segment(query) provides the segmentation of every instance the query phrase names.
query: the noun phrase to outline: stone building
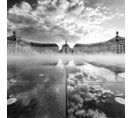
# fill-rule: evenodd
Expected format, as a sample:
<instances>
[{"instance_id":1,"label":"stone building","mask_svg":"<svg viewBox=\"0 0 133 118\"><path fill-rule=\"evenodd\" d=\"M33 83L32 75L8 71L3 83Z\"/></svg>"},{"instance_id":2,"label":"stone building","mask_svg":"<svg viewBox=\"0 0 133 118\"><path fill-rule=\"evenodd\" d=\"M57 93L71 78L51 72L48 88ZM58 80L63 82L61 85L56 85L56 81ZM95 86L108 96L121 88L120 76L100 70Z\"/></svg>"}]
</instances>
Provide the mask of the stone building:
<instances>
[{"instance_id":1,"label":"stone building","mask_svg":"<svg viewBox=\"0 0 133 118\"><path fill-rule=\"evenodd\" d=\"M30 45L33 50L38 52L41 53L46 53L55 52L59 52L59 48L57 44L53 43L35 43L31 42Z\"/></svg>"},{"instance_id":2,"label":"stone building","mask_svg":"<svg viewBox=\"0 0 133 118\"><path fill-rule=\"evenodd\" d=\"M64 46L63 44L61 49L60 52L63 53L72 53L72 50L67 43L67 42L66 40Z\"/></svg>"},{"instance_id":3,"label":"stone building","mask_svg":"<svg viewBox=\"0 0 133 118\"><path fill-rule=\"evenodd\" d=\"M33 54L35 52L43 53L50 52L59 52L59 48L57 44L52 44L42 43L38 43L30 42L20 39L22 38L17 36L15 31L13 31L13 35L12 35L8 37L7 38L7 52L10 53L14 53L29 54Z\"/></svg>"},{"instance_id":4,"label":"stone building","mask_svg":"<svg viewBox=\"0 0 133 118\"><path fill-rule=\"evenodd\" d=\"M68 53L102 53L106 52L113 53L125 53L125 38L119 36L119 32L116 32L116 36L109 40L104 42L95 43L91 44L75 44L74 48L73 49L67 44L67 40L63 46L62 47L60 51L58 45L54 43L42 43L28 42L21 39L22 38L17 36L15 30L12 35L8 37L7 38L7 52L10 53L17 53L30 54L34 52L45 53L55 52Z\"/></svg>"},{"instance_id":5,"label":"stone building","mask_svg":"<svg viewBox=\"0 0 133 118\"><path fill-rule=\"evenodd\" d=\"M100 48L101 51L104 51L116 53L125 53L125 38L124 37L120 37L119 34L118 30L116 33L116 36L111 39L108 41L104 42L103 47L105 48Z\"/></svg>"},{"instance_id":6,"label":"stone building","mask_svg":"<svg viewBox=\"0 0 133 118\"><path fill-rule=\"evenodd\" d=\"M12 35L8 37L7 38L7 53L26 53L24 54L28 53L28 51L29 47L28 42L25 41L21 39L22 38L17 36L15 31L13 31L13 35Z\"/></svg>"},{"instance_id":7,"label":"stone building","mask_svg":"<svg viewBox=\"0 0 133 118\"><path fill-rule=\"evenodd\" d=\"M125 39L124 37L120 37L119 34L118 30L116 33L116 36L109 40L104 42L95 43L91 44L76 44L74 47L74 53L101 53L105 52L114 53L125 53Z\"/></svg>"}]
</instances>

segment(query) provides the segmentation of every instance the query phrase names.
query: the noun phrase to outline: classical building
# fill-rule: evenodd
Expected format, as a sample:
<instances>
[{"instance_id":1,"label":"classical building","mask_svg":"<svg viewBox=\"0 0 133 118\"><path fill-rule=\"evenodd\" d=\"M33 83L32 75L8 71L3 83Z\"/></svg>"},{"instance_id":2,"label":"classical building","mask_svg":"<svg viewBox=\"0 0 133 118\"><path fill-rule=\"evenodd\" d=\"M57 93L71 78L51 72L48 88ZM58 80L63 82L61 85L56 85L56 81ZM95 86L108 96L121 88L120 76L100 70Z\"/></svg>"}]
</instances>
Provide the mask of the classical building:
<instances>
[{"instance_id":1,"label":"classical building","mask_svg":"<svg viewBox=\"0 0 133 118\"><path fill-rule=\"evenodd\" d=\"M125 53L125 39L124 37L120 37L119 34L118 30L116 33L116 36L109 40L104 42L95 43L91 44L76 44L74 47L74 53L99 53L103 52L118 53Z\"/></svg>"},{"instance_id":2,"label":"classical building","mask_svg":"<svg viewBox=\"0 0 133 118\"><path fill-rule=\"evenodd\" d=\"M63 53L101 53L105 52L114 53L125 53L125 38L119 36L119 32L117 30L116 35L116 36L109 40L104 42L95 43L91 44L75 44L74 49L70 48L66 41L64 45L62 45L62 47L60 51L58 45L54 43L44 43L28 42L21 39L21 37L18 37L14 31L12 36L7 37L7 49L8 53L19 53L32 54L33 52L46 53L60 52Z\"/></svg>"},{"instance_id":3,"label":"classical building","mask_svg":"<svg viewBox=\"0 0 133 118\"><path fill-rule=\"evenodd\" d=\"M43 53L50 52L59 52L59 48L57 44L39 43L31 42L30 42L22 40L21 37L19 37L17 36L15 31L13 31L13 35L12 35L8 37L7 38L7 52L10 53L14 53L33 54L35 52Z\"/></svg>"},{"instance_id":4,"label":"classical building","mask_svg":"<svg viewBox=\"0 0 133 118\"><path fill-rule=\"evenodd\" d=\"M59 48L57 44L53 43L35 43L31 42L30 45L32 49L40 53L44 53L49 52L47 53L54 52L59 52Z\"/></svg>"},{"instance_id":5,"label":"classical building","mask_svg":"<svg viewBox=\"0 0 133 118\"><path fill-rule=\"evenodd\" d=\"M67 43L67 42L66 40L64 46L63 44L61 49L60 52L63 53L72 53L72 50Z\"/></svg>"},{"instance_id":6,"label":"classical building","mask_svg":"<svg viewBox=\"0 0 133 118\"><path fill-rule=\"evenodd\" d=\"M29 51L27 51L29 48L29 44L28 46L29 43L21 39L22 38L17 36L15 31L13 31L13 35L12 35L8 37L7 38L7 52L10 53L26 53Z\"/></svg>"}]
</instances>

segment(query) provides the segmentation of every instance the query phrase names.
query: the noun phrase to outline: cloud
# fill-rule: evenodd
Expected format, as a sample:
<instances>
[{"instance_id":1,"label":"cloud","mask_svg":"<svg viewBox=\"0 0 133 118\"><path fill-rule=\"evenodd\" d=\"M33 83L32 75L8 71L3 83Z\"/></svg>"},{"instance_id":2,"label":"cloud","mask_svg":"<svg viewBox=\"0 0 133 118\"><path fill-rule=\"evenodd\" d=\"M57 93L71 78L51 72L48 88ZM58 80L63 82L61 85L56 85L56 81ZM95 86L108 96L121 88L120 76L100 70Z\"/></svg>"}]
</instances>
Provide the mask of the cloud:
<instances>
[{"instance_id":1,"label":"cloud","mask_svg":"<svg viewBox=\"0 0 133 118\"><path fill-rule=\"evenodd\" d=\"M26 38L27 39L36 41L41 42L51 42L49 43L56 42L62 42L62 41L64 42L66 40L70 42L74 42L79 39L79 37L74 35L70 35L68 32L63 29L59 29L59 27L55 27L47 31L48 30L42 29L41 29L33 27L21 27L23 28L19 28L17 31L17 33L23 36L23 38Z\"/></svg>"},{"instance_id":2,"label":"cloud","mask_svg":"<svg viewBox=\"0 0 133 118\"><path fill-rule=\"evenodd\" d=\"M100 111L97 109L96 110L88 109L87 114L86 112L86 116L94 118L98 117L99 118L107 118L106 114L102 112L98 112Z\"/></svg>"},{"instance_id":3,"label":"cloud","mask_svg":"<svg viewBox=\"0 0 133 118\"><path fill-rule=\"evenodd\" d=\"M72 42L79 39L79 37L75 35L70 34L67 30L58 24L58 22L57 22L59 14L60 11L59 10L55 11L54 9L52 13L52 9L54 8L53 4L52 6L49 1L39 1L39 5L41 5L37 7L36 10L32 10L29 4L25 2L23 2L20 6L20 7L15 6L11 9L9 10L8 15L8 21L9 21L14 24L18 33L25 38L30 39L41 41L54 41L68 40L71 42ZM58 9L62 8L65 5L61 5ZM57 15L56 16L55 12L59 13ZM64 4L64 2L61 3Z\"/></svg>"},{"instance_id":4,"label":"cloud","mask_svg":"<svg viewBox=\"0 0 133 118\"><path fill-rule=\"evenodd\" d=\"M85 38L83 38L77 42L80 43L85 43L83 44L89 43L102 42L110 39L114 37L115 37L116 34L115 34L117 30L119 31L119 35L123 37L124 37L125 34L123 29L117 28L119 27L114 27L112 26L111 28L107 29L105 29L101 27L95 27L93 31L92 29L93 29L92 27L88 34L83 37ZM97 29L99 30L94 30Z\"/></svg>"},{"instance_id":5,"label":"cloud","mask_svg":"<svg viewBox=\"0 0 133 118\"><path fill-rule=\"evenodd\" d=\"M18 24L23 25L33 25L37 23L37 19L34 19L33 16L32 16L28 14L22 15L18 15L14 13L12 13L8 15L8 20L11 20L9 21L17 25L17 24L20 25Z\"/></svg>"},{"instance_id":6,"label":"cloud","mask_svg":"<svg viewBox=\"0 0 133 118\"><path fill-rule=\"evenodd\" d=\"M81 39L84 39L84 36L91 32L95 33L95 30L104 29L101 25L102 23L113 19L115 16L110 7L107 7L108 3L104 0L38 0L37 3L36 8L33 9L31 5L30 4L26 2L22 2L22 3L18 5L14 5L13 7L9 9L8 14L8 26L9 32L13 29L14 29L23 37L30 40L41 41L60 42L66 40L70 42L76 42ZM121 17L122 13L117 13L117 16ZM117 11L119 10L117 7ZM107 6L102 6L105 5Z\"/></svg>"},{"instance_id":7,"label":"cloud","mask_svg":"<svg viewBox=\"0 0 133 118\"><path fill-rule=\"evenodd\" d=\"M19 6L19 7L15 5L14 7L9 10L7 15L8 21L12 22L14 25L14 26L18 27L29 26L36 24L37 24L37 19L32 13L31 15L32 11L31 13L32 9L31 7L28 3L24 2Z\"/></svg>"}]
</instances>

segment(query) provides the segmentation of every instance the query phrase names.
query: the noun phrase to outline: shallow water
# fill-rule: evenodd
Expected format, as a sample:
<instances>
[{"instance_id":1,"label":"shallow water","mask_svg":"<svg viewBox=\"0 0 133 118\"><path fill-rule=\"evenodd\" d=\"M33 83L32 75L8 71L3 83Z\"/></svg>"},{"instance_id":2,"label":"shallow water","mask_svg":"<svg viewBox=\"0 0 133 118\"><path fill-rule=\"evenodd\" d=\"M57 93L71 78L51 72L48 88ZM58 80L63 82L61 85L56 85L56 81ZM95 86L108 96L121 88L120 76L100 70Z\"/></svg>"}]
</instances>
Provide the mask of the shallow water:
<instances>
[{"instance_id":1,"label":"shallow water","mask_svg":"<svg viewBox=\"0 0 133 118\"><path fill-rule=\"evenodd\" d=\"M56 67L42 66L43 67L39 67L32 69L31 67L31 69L21 73L14 78L10 79L8 84L8 96L13 96L17 98L18 100L16 103L8 106L8 117L11 118L19 117L26 118L38 118L47 117L52 118L56 117L60 118L65 117L66 110L64 109L66 108L64 103L65 103L65 78L65 71L61 69ZM10 81L13 80L15 81Z\"/></svg>"},{"instance_id":2,"label":"shallow water","mask_svg":"<svg viewBox=\"0 0 133 118\"><path fill-rule=\"evenodd\" d=\"M124 111L125 105L121 105L113 99L117 96L124 98L125 94L124 82L112 82L114 83L106 82L102 82L98 83L94 81L87 84L87 90L83 88L78 90L79 89L73 89L73 92L71 94L67 93L66 86L69 86L69 83L65 84L69 74L75 74L80 72L80 69L76 66L81 66L85 64L84 61L76 59L77 60L61 60L55 61L48 63L43 63L43 61L35 63L35 60L30 62L27 66L17 62L13 63L8 63L8 98L12 97L17 98L17 102L8 106L7 110L7 114L8 118L70 118L68 117L75 118L73 117L80 118L87 118L89 114L98 114L103 116L103 118L107 117L114 118L124 118ZM70 106L65 104L72 102L74 110L73 112L69 114ZM84 100L84 101L78 103L76 100ZM83 96L87 96L87 102L85 100ZM96 88L97 84L100 88L100 90ZM77 107L77 104L81 106ZM91 115L90 118L94 118ZM84 82L81 84L85 84ZM71 99L67 99L69 97ZM73 97L74 94L74 99Z\"/></svg>"}]
</instances>

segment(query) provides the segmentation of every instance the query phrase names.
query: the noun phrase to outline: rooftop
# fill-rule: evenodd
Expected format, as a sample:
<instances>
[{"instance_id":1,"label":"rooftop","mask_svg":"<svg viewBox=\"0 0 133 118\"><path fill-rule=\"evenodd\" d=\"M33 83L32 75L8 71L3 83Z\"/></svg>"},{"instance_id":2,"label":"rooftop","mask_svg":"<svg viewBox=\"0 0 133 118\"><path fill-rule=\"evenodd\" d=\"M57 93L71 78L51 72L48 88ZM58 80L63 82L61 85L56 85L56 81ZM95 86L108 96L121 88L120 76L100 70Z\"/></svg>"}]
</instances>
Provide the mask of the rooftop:
<instances>
[{"instance_id":1,"label":"rooftop","mask_svg":"<svg viewBox=\"0 0 133 118\"><path fill-rule=\"evenodd\" d=\"M57 47L59 46L55 43L37 43L31 42L30 45L33 46L46 47Z\"/></svg>"},{"instance_id":2,"label":"rooftop","mask_svg":"<svg viewBox=\"0 0 133 118\"><path fill-rule=\"evenodd\" d=\"M95 43L89 44L75 44L74 48L75 47L79 47L88 46L97 46L97 45L106 43L111 42L118 42L125 41L125 38L124 37L120 37L119 34L118 30L117 32L116 30L116 36L109 40L108 41Z\"/></svg>"}]
</instances>

